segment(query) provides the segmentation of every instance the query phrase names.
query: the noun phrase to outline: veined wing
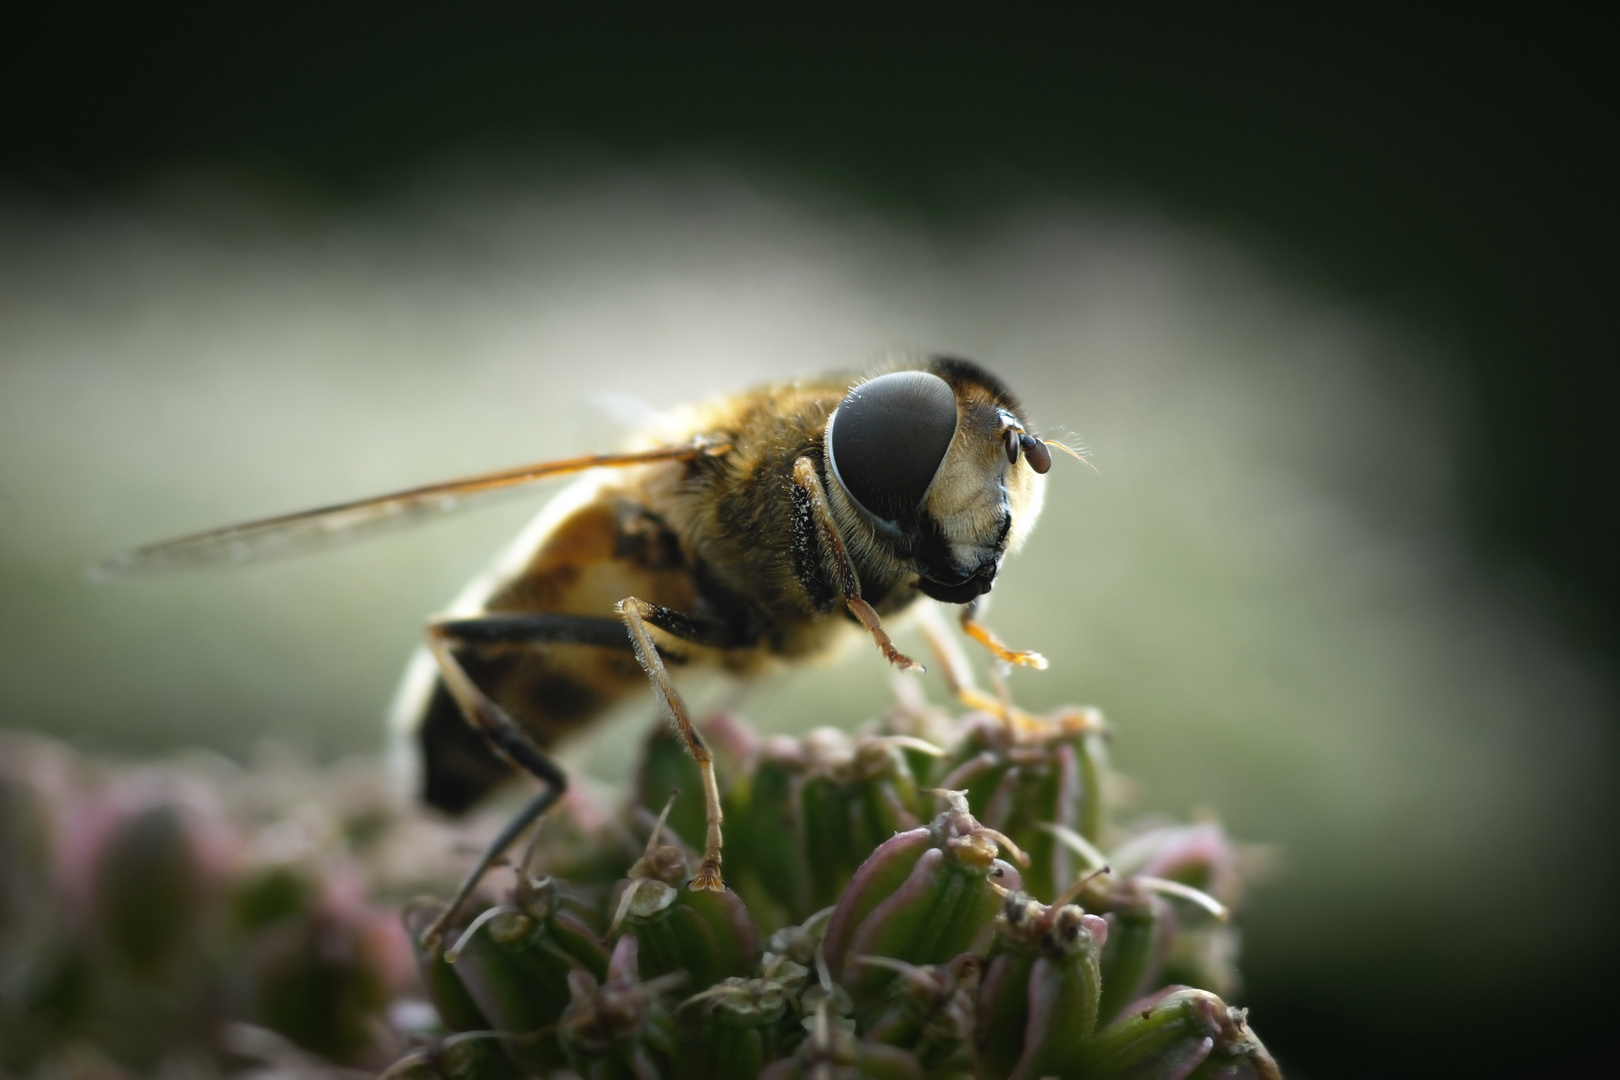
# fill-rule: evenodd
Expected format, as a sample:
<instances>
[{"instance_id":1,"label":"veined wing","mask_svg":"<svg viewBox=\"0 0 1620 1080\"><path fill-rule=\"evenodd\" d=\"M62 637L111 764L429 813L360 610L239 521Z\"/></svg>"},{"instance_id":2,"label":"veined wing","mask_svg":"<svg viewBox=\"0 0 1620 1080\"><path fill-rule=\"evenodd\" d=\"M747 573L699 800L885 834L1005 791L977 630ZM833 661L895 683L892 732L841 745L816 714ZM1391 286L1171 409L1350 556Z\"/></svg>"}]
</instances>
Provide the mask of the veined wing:
<instances>
[{"instance_id":1,"label":"veined wing","mask_svg":"<svg viewBox=\"0 0 1620 1080\"><path fill-rule=\"evenodd\" d=\"M337 545L475 505L485 496L598 467L621 467L723 454L731 447L725 442L700 437L690 443L636 452L563 459L465 477L358 500L213 529L133 549L110 558L90 571L92 580L109 580L166 571L254 563Z\"/></svg>"}]
</instances>

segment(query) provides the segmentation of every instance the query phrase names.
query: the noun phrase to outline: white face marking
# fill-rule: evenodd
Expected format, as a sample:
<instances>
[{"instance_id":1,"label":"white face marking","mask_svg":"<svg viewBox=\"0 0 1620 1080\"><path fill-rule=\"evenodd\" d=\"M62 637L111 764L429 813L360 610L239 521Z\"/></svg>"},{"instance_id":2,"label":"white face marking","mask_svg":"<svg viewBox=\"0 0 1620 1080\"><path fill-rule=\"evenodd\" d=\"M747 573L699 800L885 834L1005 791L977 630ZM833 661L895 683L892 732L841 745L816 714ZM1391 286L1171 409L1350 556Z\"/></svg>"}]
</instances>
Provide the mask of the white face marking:
<instances>
[{"instance_id":1,"label":"white face marking","mask_svg":"<svg viewBox=\"0 0 1620 1080\"><path fill-rule=\"evenodd\" d=\"M1016 550L1028 536L1039 513L1044 492L1044 480L1023 458L1009 465L1001 439L958 439L954 442L929 493L926 508L939 524L953 565L961 574L971 574L993 559L998 569L1005 555Z\"/></svg>"},{"instance_id":2,"label":"white face marking","mask_svg":"<svg viewBox=\"0 0 1620 1080\"><path fill-rule=\"evenodd\" d=\"M1007 538L1006 553L1011 554L1021 547L1032 531L1044 503L1046 477L1034 471L1026 459L1021 456L1019 462L1009 467L1007 481L1008 504L1012 515L1012 524Z\"/></svg>"}]
</instances>

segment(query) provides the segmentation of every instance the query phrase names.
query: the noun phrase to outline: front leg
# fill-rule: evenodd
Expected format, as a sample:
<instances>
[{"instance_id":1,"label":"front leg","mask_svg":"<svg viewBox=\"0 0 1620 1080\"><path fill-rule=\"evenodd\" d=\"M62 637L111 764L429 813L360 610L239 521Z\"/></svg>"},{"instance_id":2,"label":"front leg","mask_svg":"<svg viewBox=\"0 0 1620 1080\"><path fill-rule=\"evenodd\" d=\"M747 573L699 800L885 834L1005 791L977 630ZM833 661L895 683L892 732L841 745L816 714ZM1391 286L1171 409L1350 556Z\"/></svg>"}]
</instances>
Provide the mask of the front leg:
<instances>
[{"instance_id":1,"label":"front leg","mask_svg":"<svg viewBox=\"0 0 1620 1080\"><path fill-rule=\"evenodd\" d=\"M876 611L862 598L861 587L812 459L803 455L794 462L793 480L807 495L822 553L844 603L873 637L887 660L903 671L923 671L922 666L897 650L884 628Z\"/></svg>"},{"instance_id":2,"label":"front leg","mask_svg":"<svg viewBox=\"0 0 1620 1080\"><path fill-rule=\"evenodd\" d=\"M987 649L999 660L1008 664L1031 667L1037 670L1045 670L1048 666L1047 660L1038 652L1011 650L987 627L976 619L978 601L974 600L963 606L960 617L960 626L967 635Z\"/></svg>"},{"instance_id":3,"label":"front leg","mask_svg":"<svg viewBox=\"0 0 1620 1080\"><path fill-rule=\"evenodd\" d=\"M1014 729L1037 730L1044 724L1041 719L1013 705L1005 692L1005 684L998 681L999 698L977 689L968 659L949 632L937 606L930 601L919 605L916 624L937 661L948 692L965 707L997 717Z\"/></svg>"}]
</instances>

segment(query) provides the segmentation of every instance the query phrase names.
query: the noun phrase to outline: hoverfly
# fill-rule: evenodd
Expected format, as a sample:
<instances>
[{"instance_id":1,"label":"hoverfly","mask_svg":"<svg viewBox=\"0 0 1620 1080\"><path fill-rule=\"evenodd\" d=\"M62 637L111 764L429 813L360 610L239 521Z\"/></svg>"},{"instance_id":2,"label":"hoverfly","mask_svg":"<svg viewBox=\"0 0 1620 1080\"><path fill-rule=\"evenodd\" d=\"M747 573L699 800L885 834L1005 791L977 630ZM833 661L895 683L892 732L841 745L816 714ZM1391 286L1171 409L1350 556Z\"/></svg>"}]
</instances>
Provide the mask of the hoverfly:
<instances>
[{"instance_id":1,"label":"hoverfly","mask_svg":"<svg viewBox=\"0 0 1620 1080\"><path fill-rule=\"evenodd\" d=\"M1023 544L1039 513L1053 445L1033 435L1022 407L1000 380L970 360L938 357L866 378L829 377L759 388L688 410L672 439L627 452L547 462L216 529L132 550L101 565L98 578L253 560L291 553L460 506L473 497L570 474L584 474L551 501L488 574L472 582L446 614L433 619L395 699L394 728L415 742L421 797L450 813L469 807L520 768L541 781L542 789L498 836L431 932L435 938L489 867L566 790L567 778L545 752L646 682L701 770L707 823L703 858L690 888L722 890L722 807L711 756L669 675L665 660L716 665L742 675L775 660L803 660L829 649L840 635L863 632L902 671L919 667L893 645L882 621L925 597L961 607L962 629L1004 662L1044 667L1038 654L1009 650L974 618L978 599L990 590L1005 556Z\"/></svg>"}]
</instances>

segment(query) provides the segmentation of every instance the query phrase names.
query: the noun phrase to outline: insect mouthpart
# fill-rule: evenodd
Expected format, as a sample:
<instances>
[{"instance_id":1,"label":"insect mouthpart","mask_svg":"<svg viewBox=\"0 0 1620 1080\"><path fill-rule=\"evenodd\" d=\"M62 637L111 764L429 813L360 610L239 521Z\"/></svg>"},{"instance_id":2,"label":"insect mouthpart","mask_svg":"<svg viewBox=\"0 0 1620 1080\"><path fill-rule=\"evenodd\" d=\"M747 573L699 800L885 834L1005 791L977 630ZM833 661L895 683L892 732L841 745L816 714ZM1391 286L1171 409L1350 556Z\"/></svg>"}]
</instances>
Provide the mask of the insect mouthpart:
<instances>
[{"instance_id":1,"label":"insect mouthpart","mask_svg":"<svg viewBox=\"0 0 1620 1080\"><path fill-rule=\"evenodd\" d=\"M952 604L966 604L991 590L998 566L993 562L989 567L954 583L946 583L926 577L919 578L916 586L923 594L937 601Z\"/></svg>"},{"instance_id":2,"label":"insect mouthpart","mask_svg":"<svg viewBox=\"0 0 1620 1080\"><path fill-rule=\"evenodd\" d=\"M990 591L1001 563L1011 525L1011 517L1004 514L999 532L992 547L982 555L972 569L962 570L950 554L949 547L941 543L926 545L919 561L919 578L915 587L929 597L944 603L965 604Z\"/></svg>"}]
</instances>

